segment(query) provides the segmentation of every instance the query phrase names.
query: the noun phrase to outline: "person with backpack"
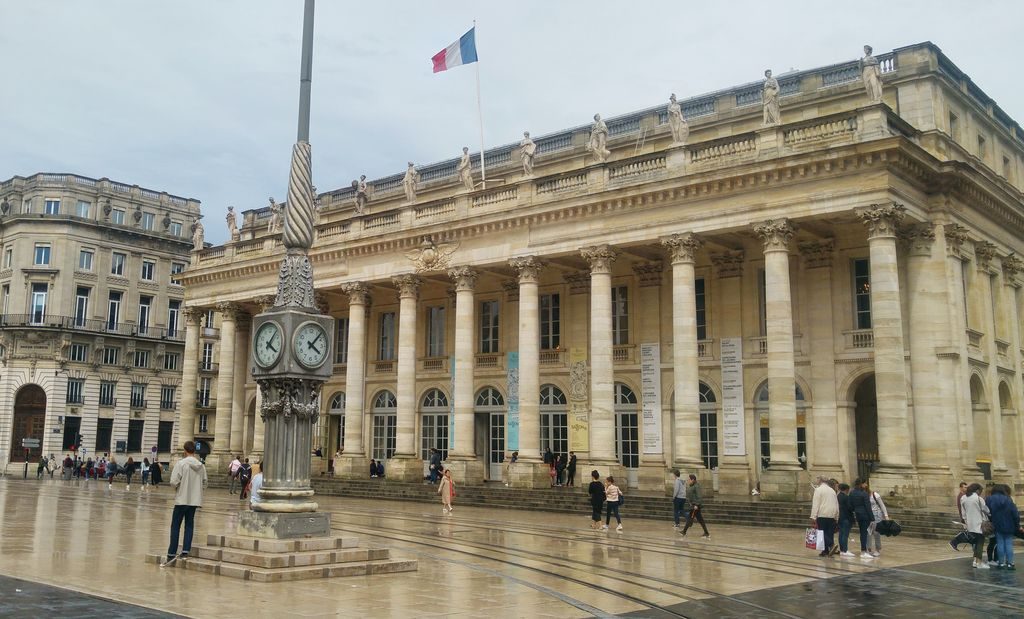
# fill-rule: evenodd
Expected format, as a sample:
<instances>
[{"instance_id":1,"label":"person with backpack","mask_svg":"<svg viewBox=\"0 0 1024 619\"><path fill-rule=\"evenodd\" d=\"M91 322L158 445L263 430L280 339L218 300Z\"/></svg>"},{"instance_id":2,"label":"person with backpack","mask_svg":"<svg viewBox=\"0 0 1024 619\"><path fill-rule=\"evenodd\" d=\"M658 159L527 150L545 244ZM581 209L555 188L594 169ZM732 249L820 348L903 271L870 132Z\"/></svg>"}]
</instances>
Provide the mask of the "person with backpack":
<instances>
[{"instance_id":1,"label":"person with backpack","mask_svg":"<svg viewBox=\"0 0 1024 619\"><path fill-rule=\"evenodd\" d=\"M229 465L228 478L229 476L229 494L234 494L236 485L239 481L239 470L241 467L241 462L240 457L236 454Z\"/></svg>"},{"instance_id":2,"label":"person with backpack","mask_svg":"<svg viewBox=\"0 0 1024 619\"><path fill-rule=\"evenodd\" d=\"M889 515L885 505L881 497L878 493L871 490L869 484L865 481L864 488L867 493L872 515L872 520L868 528L868 552L874 557L879 557L881 549L881 535L878 530L878 524L884 520L889 520Z\"/></svg>"},{"instance_id":3,"label":"person with backpack","mask_svg":"<svg viewBox=\"0 0 1024 619\"><path fill-rule=\"evenodd\" d=\"M577 464L577 457L574 452L570 451L568 463L566 468L567 476L566 485L570 487L574 487Z\"/></svg>"},{"instance_id":4,"label":"person with backpack","mask_svg":"<svg viewBox=\"0 0 1024 619\"><path fill-rule=\"evenodd\" d=\"M839 507L839 544L840 556L845 557L856 557L848 548L849 535L856 517L852 507L849 494L850 490L850 486L844 482L838 485L839 491L837 495L837 499Z\"/></svg>"},{"instance_id":5,"label":"person with backpack","mask_svg":"<svg viewBox=\"0 0 1024 619\"><path fill-rule=\"evenodd\" d=\"M248 497L249 484L252 478L252 468L248 458L246 458L237 471L237 478L241 487L240 494L240 500L244 500Z\"/></svg>"},{"instance_id":6,"label":"person with backpack","mask_svg":"<svg viewBox=\"0 0 1024 619\"><path fill-rule=\"evenodd\" d=\"M1015 534L1021 527L1019 510L1010 497L1010 487L1004 484L996 484L992 489L992 493L985 501L990 513L990 518L995 534L997 568L1015 570L1013 544Z\"/></svg>"}]
</instances>

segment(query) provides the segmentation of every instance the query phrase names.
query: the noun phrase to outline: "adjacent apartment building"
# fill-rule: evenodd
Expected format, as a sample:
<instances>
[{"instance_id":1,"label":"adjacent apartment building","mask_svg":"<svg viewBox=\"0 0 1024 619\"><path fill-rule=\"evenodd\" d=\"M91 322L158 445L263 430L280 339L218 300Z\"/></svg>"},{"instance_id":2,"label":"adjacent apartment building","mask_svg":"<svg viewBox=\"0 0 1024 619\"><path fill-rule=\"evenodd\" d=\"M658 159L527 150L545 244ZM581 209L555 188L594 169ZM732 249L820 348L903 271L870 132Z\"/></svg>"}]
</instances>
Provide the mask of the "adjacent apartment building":
<instances>
[{"instance_id":1,"label":"adjacent apartment building","mask_svg":"<svg viewBox=\"0 0 1024 619\"><path fill-rule=\"evenodd\" d=\"M187 266L192 245L191 227L201 213L199 201L109 180L66 174L41 173L28 177L16 176L0 183L0 447L0 468L20 469L22 463L53 454L60 458L74 448L87 455L117 452L119 459L157 456L167 461L175 441L183 357L183 289L177 277Z\"/></svg>"}]
</instances>

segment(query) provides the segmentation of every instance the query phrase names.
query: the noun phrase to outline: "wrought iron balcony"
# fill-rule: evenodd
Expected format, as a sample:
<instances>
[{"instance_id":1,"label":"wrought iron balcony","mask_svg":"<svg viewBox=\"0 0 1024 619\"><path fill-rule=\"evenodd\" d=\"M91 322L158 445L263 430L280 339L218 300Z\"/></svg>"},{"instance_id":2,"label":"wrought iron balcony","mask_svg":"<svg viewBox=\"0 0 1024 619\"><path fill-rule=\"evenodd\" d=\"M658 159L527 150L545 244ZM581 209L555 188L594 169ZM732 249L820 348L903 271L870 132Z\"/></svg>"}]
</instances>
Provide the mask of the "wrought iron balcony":
<instances>
[{"instance_id":1,"label":"wrought iron balcony","mask_svg":"<svg viewBox=\"0 0 1024 619\"><path fill-rule=\"evenodd\" d=\"M34 313L30 314L0 314L0 329L7 328L55 329L69 331L76 331L161 340L184 341L184 331L180 329L168 329L149 325L142 327L130 323L116 322L100 319L88 319L77 316L66 316L50 314Z\"/></svg>"}]
</instances>

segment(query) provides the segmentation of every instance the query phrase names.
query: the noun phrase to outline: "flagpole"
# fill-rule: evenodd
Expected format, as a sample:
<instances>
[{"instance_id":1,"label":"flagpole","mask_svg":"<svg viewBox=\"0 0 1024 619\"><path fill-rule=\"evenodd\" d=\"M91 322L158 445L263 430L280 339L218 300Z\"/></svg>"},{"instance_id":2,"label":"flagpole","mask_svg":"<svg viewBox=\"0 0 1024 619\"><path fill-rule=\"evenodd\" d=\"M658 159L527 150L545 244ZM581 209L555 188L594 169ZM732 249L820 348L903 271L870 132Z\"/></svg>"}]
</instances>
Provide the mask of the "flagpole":
<instances>
[{"instance_id":1,"label":"flagpole","mask_svg":"<svg viewBox=\"0 0 1024 619\"><path fill-rule=\"evenodd\" d=\"M476 90L478 113L478 117L481 148L480 160L481 168L481 188L486 189L485 147L483 128L481 99L480 82L480 62L478 57L475 63L476 75ZM474 34L474 42L475 40L475 34L476 22L474 18L473 22Z\"/></svg>"}]
</instances>

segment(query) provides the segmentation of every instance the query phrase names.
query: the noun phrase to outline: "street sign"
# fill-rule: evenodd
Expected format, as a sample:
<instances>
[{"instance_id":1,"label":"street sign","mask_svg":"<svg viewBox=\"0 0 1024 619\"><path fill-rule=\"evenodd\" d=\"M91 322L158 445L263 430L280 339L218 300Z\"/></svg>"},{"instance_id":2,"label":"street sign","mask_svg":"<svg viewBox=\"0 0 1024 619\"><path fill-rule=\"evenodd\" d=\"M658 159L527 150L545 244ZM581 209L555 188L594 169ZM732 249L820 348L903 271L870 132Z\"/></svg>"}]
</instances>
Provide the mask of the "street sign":
<instances>
[{"instance_id":1,"label":"street sign","mask_svg":"<svg viewBox=\"0 0 1024 619\"><path fill-rule=\"evenodd\" d=\"M41 447L41 443L40 439L34 438L22 438L22 448L33 449Z\"/></svg>"}]
</instances>

